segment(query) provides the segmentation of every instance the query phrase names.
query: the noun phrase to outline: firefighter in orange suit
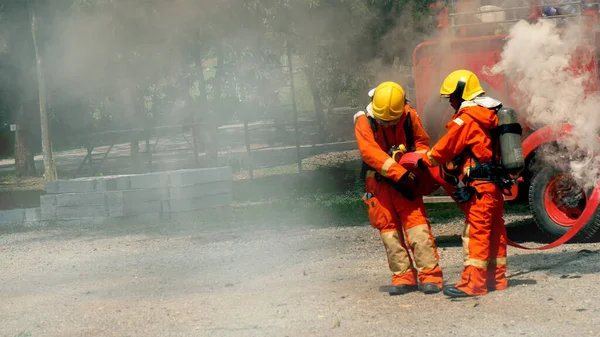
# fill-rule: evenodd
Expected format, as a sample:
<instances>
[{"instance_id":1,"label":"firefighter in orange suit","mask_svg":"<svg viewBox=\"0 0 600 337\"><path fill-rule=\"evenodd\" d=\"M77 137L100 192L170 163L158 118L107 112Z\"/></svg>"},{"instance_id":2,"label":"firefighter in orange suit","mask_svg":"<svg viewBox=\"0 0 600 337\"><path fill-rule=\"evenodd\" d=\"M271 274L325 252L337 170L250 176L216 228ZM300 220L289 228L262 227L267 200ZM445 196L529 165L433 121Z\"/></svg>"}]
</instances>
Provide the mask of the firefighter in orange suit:
<instances>
[{"instance_id":1,"label":"firefighter in orange suit","mask_svg":"<svg viewBox=\"0 0 600 337\"><path fill-rule=\"evenodd\" d=\"M367 206L369 220L372 226L379 230L387 255L389 267L392 272L392 286L388 287L388 291L392 296L418 290L418 278L422 285L422 290L426 295L441 292L443 278L442 271L438 264L439 258L426 214L422 196L414 196L415 175L397 163L404 152L411 151L426 153L429 149L429 138L422 126L416 111L407 104L404 90L399 84L392 82L384 82L369 93L372 100L365 112L361 111L354 116L356 140L363 160L363 170L362 175L366 182L366 192L363 198Z\"/></svg>"},{"instance_id":2,"label":"firefighter in orange suit","mask_svg":"<svg viewBox=\"0 0 600 337\"><path fill-rule=\"evenodd\" d=\"M495 158L497 142L493 138L491 130L498 126L496 111L501 106L501 102L486 96L477 76L469 70L457 70L449 75L442 84L440 91L441 97L447 97L456 112L447 126L447 132L423 158L423 163L430 167L444 165L444 169L454 170L462 181L456 178L453 198L460 203L466 217L466 224L462 235L464 262L462 280L453 287L444 288L444 294L451 297L463 297L484 295L490 290L502 290L508 287L506 276L506 253L507 243L503 217L504 201L501 189L493 183L490 177L492 170L488 169Z\"/></svg>"}]
</instances>

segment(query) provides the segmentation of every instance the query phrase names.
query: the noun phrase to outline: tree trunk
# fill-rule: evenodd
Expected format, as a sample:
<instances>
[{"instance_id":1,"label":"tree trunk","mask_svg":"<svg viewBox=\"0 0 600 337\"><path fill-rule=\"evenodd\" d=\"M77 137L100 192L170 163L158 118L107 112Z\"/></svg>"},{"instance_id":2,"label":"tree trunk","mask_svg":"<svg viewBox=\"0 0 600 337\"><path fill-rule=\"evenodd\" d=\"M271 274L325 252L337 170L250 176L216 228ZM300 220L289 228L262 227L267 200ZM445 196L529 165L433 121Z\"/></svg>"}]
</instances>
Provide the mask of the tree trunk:
<instances>
[{"instance_id":1,"label":"tree trunk","mask_svg":"<svg viewBox=\"0 0 600 337\"><path fill-rule=\"evenodd\" d=\"M217 124L213 117L215 113L212 108L216 106L220 108L221 104L208 104L208 96L206 84L206 80L204 75L203 60L199 54L198 61L201 66L201 70L199 74L200 100L200 108L205 110L204 117L206 137L205 138L207 159L209 160L210 166L217 166L218 162ZM217 48L217 69L214 80L214 85L213 89L215 94L215 102L220 103L222 89L221 85L223 66L223 53L222 46L219 44Z\"/></svg>"},{"instance_id":2,"label":"tree trunk","mask_svg":"<svg viewBox=\"0 0 600 337\"><path fill-rule=\"evenodd\" d=\"M136 119L137 115L137 109L135 105L134 89L130 89L133 85L129 82L122 84L122 93L123 101L127 115L128 125L134 128L138 128L135 124L128 122ZM139 138L137 133L132 132L130 140L130 154L132 169L133 173L141 173L141 166L139 154Z\"/></svg>"},{"instance_id":3,"label":"tree trunk","mask_svg":"<svg viewBox=\"0 0 600 337\"><path fill-rule=\"evenodd\" d=\"M324 143L326 136L326 123L324 111L324 105L322 102L319 89L314 75L313 59L310 55L308 58L307 67L305 68L305 72L307 80L312 96L315 109L315 115L317 122L317 137L320 143Z\"/></svg>"},{"instance_id":4,"label":"tree trunk","mask_svg":"<svg viewBox=\"0 0 600 337\"><path fill-rule=\"evenodd\" d=\"M22 103L19 106L18 114L16 120L15 143L15 171L17 177L28 177L37 175L34 159L31 149L31 129L30 124L31 118L28 118L28 115Z\"/></svg>"},{"instance_id":5,"label":"tree trunk","mask_svg":"<svg viewBox=\"0 0 600 337\"><path fill-rule=\"evenodd\" d=\"M135 135L134 136L135 138L131 141L130 146L130 152L132 163L132 169L134 173L141 173L141 166L139 154L139 141Z\"/></svg>"},{"instance_id":6,"label":"tree trunk","mask_svg":"<svg viewBox=\"0 0 600 337\"><path fill-rule=\"evenodd\" d=\"M220 103L222 94L222 87L224 72L224 52L222 43L218 43L216 47L217 59L217 67L213 83L214 97L218 104Z\"/></svg>"},{"instance_id":7,"label":"tree trunk","mask_svg":"<svg viewBox=\"0 0 600 337\"><path fill-rule=\"evenodd\" d=\"M300 148L300 138L298 121L296 101L295 90L295 86L293 70L292 57L292 49L288 40L286 43L287 65L289 73L290 87L292 103L293 121L294 121L295 137L296 149L297 157L298 173L302 175L302 158Z\"/></svg>"},{"instance_id":8,"label":"tree trunk","mask_svg":"<svg viewBox=\"0 0 600 337\"><path fill-rule=\"evenodd\" d=\"M31 30L36 61L38 88L39 98L40 118L41 126L42 146L44 162L44 176L47 181L57 181L57 172L55 163L53 157L51 140L50 135L50 130L47 111L46 92L45 81L43 73L42 62L37 43L36 34L36 22L35 11L29 0L27 2L30 15Z\"/></svg>"}]
</instances>

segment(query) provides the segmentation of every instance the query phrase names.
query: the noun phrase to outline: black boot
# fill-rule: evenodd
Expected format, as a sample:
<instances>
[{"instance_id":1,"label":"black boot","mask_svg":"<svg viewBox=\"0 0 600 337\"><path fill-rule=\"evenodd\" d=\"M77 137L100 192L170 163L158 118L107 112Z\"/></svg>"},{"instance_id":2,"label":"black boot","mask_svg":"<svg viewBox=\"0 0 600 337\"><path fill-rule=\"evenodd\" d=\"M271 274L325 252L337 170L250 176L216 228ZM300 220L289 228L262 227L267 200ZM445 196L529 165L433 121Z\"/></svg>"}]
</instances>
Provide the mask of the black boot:
<instances>
[{"instance_id":1,"label":"black boot","mask_svg":"<svg viewBox=\"0 0 600 337\"><path fill-rule=\"evenodd\" d=\"M453 287L447 287L443 289L443 294L450 297L455 298L459 298L470 297L472 296L468 294L452 286Z\"/></svg>"},{"instance_id":2,"label":"black boot","mask_svg":"<svg viewBox=\"0 0 600 337\"><path fill-rule=\"evenodd\" d=\"M380 291L384 292L388 292L390 296L401 295L418 290L418 289L417 285L399 285L397 286L384 286L380 287Z\"/></svg>"},{"instance_id":3,"label":"black boot","mask_svg":"<svg viewBox=\"0 0 600 337\"><path fill-rule=\"evenodd\" d=\"M424 294L435 294L440 292L441 290L439 286L433 283L424 283L422 291L423 289Z\"/></svg>"}]
</instances>

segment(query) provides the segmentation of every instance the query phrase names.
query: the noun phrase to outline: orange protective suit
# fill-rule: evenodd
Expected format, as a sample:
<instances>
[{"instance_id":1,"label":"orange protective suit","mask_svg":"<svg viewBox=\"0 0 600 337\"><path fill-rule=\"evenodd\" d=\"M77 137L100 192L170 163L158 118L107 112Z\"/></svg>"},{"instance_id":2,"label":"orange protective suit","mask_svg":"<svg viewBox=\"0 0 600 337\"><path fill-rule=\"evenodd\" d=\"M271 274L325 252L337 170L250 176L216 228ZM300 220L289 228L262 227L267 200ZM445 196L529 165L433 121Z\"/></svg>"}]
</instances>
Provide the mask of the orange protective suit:
<instances>
[{"instance_id":1,"label":"orange protective suit","mask_svg":"<svg viewBox=\"0 0 600 337\"><path fill-rule=\"evenodd\" d=\"M355 133L359 150L363 159L373 170L368 170L366 178L366 191L374 196L369 199L363 198L368 208L368 214L371 225L380 231L381 238L386 250L389 267L392 272L392 285L417 285L417 277L423 284L432 283L441 288L443 279L442 271L438 264L439 258L435 245L429 222L426 217L426 212L422 198L418 197L411 201L405 198L396 190L384 181L376 181L376 172L382 176L398 181L408 174L407 170L391 158L387 153L391 146L404 144L408 148L404 127L408 115L410 114L416 151L423 153L429 151L429 137L424 130L416 112L407 104L404 113L397 124L384 127L378 124L375 134L365 113L361 111L355 115Z\"/></svg>"},{"instance_id":2,"label":"orange protective suit","mask_svg":"<svg viewBox=\"0 0 600 337\"><path fill-rule=\"evenodd\" d=\"M505 274L506 270L506 256L507 250L506 231L503 218L504 208L504 201L502 192L497 186L489 182L475 180L470 184L478 191L467 203L460 205L466 216L466 225L462 235L464 260L464 269L462 273L462 279L455 287L471 296L485 295L489 289L501 290L507 288L508 284ZM464 161L461 168L463 173L468 173L469 168L475 166L474 157L482 164L491 162L494 151L490 131L498 125L498 120L494 110L480 106L472 101L464 101L452 121L447 124L448 133L437 142L424 158L425 164L429 166L443 165L460 154L464 155Z\"/></svg>"}]
</instances>

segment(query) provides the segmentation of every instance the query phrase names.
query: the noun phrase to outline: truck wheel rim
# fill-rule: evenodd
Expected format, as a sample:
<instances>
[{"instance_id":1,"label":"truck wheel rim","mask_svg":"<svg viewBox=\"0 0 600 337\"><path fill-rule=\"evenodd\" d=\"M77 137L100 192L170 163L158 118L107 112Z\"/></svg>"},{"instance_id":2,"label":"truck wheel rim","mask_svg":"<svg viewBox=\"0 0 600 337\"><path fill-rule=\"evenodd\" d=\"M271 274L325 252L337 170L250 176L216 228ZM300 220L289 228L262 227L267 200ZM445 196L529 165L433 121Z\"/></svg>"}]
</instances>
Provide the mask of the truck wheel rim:
<instances>
[{"instance_id":1,"label":"truck wheel rim","mask_svg":"<svg viewBox=\"0 0 600 337\"><path fill-rule=\"evenodd\" d=\"M552 177L546 186L543 199L545 209L550 219L562 227L569 227L573 226L582 213L588 202L588 196L577 184L571 176L567 174L562 174Z\"/></svg>"}]
</instances>

